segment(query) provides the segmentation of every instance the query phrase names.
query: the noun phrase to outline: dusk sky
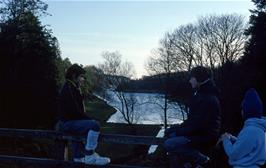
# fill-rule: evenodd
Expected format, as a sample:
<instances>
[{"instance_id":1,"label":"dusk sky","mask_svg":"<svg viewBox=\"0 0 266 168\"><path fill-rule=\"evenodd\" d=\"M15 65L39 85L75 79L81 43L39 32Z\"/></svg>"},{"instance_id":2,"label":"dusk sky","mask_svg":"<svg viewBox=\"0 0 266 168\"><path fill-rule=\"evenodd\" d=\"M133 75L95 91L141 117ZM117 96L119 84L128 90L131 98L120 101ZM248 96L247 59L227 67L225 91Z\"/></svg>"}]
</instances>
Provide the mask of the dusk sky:
<instances>
[{"instance_id":1,"label":"dusk sky","mask_svg":"<svg viewBox=\"0 0 266 168\"><path fill-rule=\"evenodd\" d=\"M151 50L157 47L160 39L164 36L165 32L173 30L179 26L190 23L194 23L198 17L213 14L230 14L235 13L245 15L247 21L250 14L249 10L254 8L253 3L249 0L239 0L231 1L227 0L221 1L214 0L210 1L202 1L198 0L190 1L182 1L178 0L166 1L111 1L95 1L85 0L81 1L67 0L46 0L45 2L49 5L48 12L53 16L46 16L41 18L42 23L46 25L50 25L49 28L53 30L53 35L58 39L63 59L68 57L72 63L78 63L84 65L97 65L103 61L101 54L105 51L119 51L122 55L122 59L133 63L137 73L135 77L140 77L145 74L144 63L151 54Z\"/></svg>"}]
</instances>

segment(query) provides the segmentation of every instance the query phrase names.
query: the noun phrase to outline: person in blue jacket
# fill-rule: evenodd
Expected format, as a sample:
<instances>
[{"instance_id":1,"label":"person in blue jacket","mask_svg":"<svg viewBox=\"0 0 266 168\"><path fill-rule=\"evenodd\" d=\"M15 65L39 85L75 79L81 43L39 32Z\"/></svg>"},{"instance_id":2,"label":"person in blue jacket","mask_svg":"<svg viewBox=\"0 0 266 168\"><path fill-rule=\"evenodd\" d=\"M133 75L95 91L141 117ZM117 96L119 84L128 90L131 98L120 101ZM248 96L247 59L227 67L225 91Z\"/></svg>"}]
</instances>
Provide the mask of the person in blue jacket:
<instances>
[{"instance_id":1,"label":"person in blue jacket","mask_svg":"<svg viewBox=\"0 0 266 168\"><path fill-rule=\"evenodd\" d=\"M95 151L98 143L98 139L100 132L100 126L98 122L88 117L85 111L83 97L80 86L84 83L84 77L85 71L80 65L74 64L68 68L66 74L65 78L66 80L64 85L60 93L59 98L59 112L57 125L57 129L60 131L77 135L86 135L87 137L85 147L82 142L73 142L72 145L73 160L76 162L81 162L86 164L95 165L105 165L109 163L110 159L106 157L102 157L98 155Z\"/></svg>"},{"instance_id":2,"label":"person in blue jacket","mask_svg":"<svg viewBox=\"0 0 266 168\"><path fill-rule=\"evenodd\" d=\"M263 111L263 106L260 98L256 90L252 88L247 91L244 98L242 102L242 109L241 113L244 120L244 126L237 137L235 137L229 133L225 133L220 137L223 142L224 149L229 159L229 164L235 168L259 168L259 166L264 164L266 160L266 147L265 140L266 122L266 118L262 117Z\"/></svg>"},{"instance_id":3,"label":"person in blue jacket","mask_svg":"<svg viewBox=\"0 0 266 168\"><path fill-rule=\"evenodd\" d=\"M182 123L171 127L165 130L165 137L167 138L164 143L164 147L168 153L176 155L180 158L172 164L171 162L169 166L177 168L183 166L182 160L188 161L196 165L203 165L207 163L210 159L201 151L207 150L214 146L219 138L220 134L221 120L221 113L220 104L217 95L219 92L214 83L212 79L212 73L210 69L202 66L199 66L192 69L190 73L190 83L195 92L192 98L189 108L189 112L186 120ZM180 159L181 156L183 159Z\"/></svg>"}]
</instances>

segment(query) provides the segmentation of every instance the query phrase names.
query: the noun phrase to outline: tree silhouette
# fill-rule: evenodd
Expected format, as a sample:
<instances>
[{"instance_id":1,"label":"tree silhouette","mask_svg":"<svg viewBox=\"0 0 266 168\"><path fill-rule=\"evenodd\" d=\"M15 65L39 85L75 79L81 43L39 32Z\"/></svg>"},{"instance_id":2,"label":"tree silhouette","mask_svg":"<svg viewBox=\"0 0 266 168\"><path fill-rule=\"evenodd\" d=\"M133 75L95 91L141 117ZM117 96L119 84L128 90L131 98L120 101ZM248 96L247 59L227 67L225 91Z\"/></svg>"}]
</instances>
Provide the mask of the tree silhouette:
<instances>
[{"instance_id":1,"label":"tree silhouette","mask_svg":"<svg viewBox=\"0 0 266 168\"><path fill-rule=\"evenodd\" d=\"M246 34L250 37L245 49L245 53L243 59L241 60L243 69L245 70L247 80L247 84L246 85L251 87L255 87L262 93L262 97L265 101L266 89L265 90L266 81L266 68L265 70L266 62L266 49L265 51L266 45L266 1L264 0L253 0L254 3L257 9L251 10L252 15L251 13L249 24L250 22L250 27L247 29Z\"/></svg>"},{"instance_id":2,"label":"tree silhouette","mask_svg":"<svg viewBox=\"0 0 266 168\"><path fill-rule=\"evenodd\" d=\"M47 128L52 126L55 117L57 88L56 81L58 75L55 61L60 55L56 38L51 35L51 31L42 26L39 20L29 8L25 8L22 12L7 19L1 22L0 43L0 53L1 57L0 64L0 89L0 108L1 116L0 127L6 127L29 128L34 128L38 127ZM1 11L6 8L4 6ZM5 9L11 10L9 7ZM7 10L5 14L8 14Z\"/></svg>"},{"instance_id":3,"label":"tree silhouette","mask_svg":"<svg viewBox=\"0 0 266 168\"><path fill-rule=\"evenodd\" d=\"M14 19L18 17L22 14L29 11L34 15L38 17L44 15L48 15L48 13L46 11L48 7L48 5L40 0L2 0L2 2L0 2L0 6L2 3L2 7L0 8L0 12L2 21L4 21Z\"/></svg>"}]
</instances>

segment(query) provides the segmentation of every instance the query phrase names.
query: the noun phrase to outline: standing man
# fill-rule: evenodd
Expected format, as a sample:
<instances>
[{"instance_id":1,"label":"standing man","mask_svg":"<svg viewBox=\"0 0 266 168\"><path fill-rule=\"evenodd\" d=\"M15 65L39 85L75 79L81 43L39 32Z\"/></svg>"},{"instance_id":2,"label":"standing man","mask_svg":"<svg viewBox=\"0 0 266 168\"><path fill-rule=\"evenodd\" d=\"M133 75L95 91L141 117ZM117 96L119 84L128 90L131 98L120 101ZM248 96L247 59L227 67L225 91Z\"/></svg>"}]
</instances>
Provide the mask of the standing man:
<instances>
[{"instance_id":1,"label":"standing man","mask_svg":"<svg viewBox=\"0 0 266 168\"><path fill-rule=\"evenodd\" d=\"M101 157L94 151L97 147L100 128L99 123L96 121L91 119L86 115L85 110L83 98L80 87L84 82L84 77L85 71L80 65L74 64L68 68L67 72L65 77L66 81L60 93L59 98L59 120L57 124L57 127L60 131L77 135L87 135L87 140L85 145L81 142L72 142L72 149L73 157L75 162L80 162L91 165L105 165L109 163L110 159L106 157Z\"/></svg>"},{"instance_id":2,"label":"standing man","mask_svg":"<svg viewBox=\"0 0 266 168\"><path fill-rule=\"evenodd\" d=\"M219 138L220 129L221 121L221 112L220 105L219 101L217 97L218 91L212 79L212 71L205 67L199 66L192 69L190 73L190 83L195 92L192 98L189 108L189 112L186 120L182 124L173 126L165 130L165 137L167 138L164 143L164 147L168 153L176 155L179 159L169 166L177 168L179 167L183 167L182 160L185 160L191 162L196 165L203 165L209 162L209 158L200 151L209 148L215 144Z\"/></svg>"}]
</instances>

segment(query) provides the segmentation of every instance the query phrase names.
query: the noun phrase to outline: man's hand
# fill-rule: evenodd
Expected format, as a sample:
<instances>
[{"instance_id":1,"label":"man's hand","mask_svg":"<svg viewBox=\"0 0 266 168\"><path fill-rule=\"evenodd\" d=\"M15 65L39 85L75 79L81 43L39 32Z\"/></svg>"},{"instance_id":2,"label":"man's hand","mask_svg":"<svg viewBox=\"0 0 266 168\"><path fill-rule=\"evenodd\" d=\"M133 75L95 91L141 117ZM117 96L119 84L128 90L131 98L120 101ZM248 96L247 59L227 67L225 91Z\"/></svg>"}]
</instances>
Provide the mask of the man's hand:
<instances>
[{"instance_id":1,"label":"man's hand","mask_svg":"<svg viewBox=\"0 0 266 168\"><path fill-rule=\"evenodd\" d=\"M237 137L236 137L231 134L229 134L230 138L231 141L234 142L237 140Z\"/></svg>"},{"instance_id":2,"label":"man's hand","mask_svg":"<svg viewBox=\"0 0 266 168\"><path fill-rule=\"evenodd\" d=\"M229 133L225 132L226 133L222 134L216 144L216 146L220 144L219 143L226 139L230 139L231 136L233 136Z\"/></svg>"},{"instance_id":3,"label":"man's hand","mask_svg":"<svg viewBox=\"0 0 266 168\"><path fill-rule=\"evenodd\" d=\"M223 141L225 139L230 139L230 138L232 135L226 132L222 135L221 136L221 140Z\"/></svg>"}]
</instances>

